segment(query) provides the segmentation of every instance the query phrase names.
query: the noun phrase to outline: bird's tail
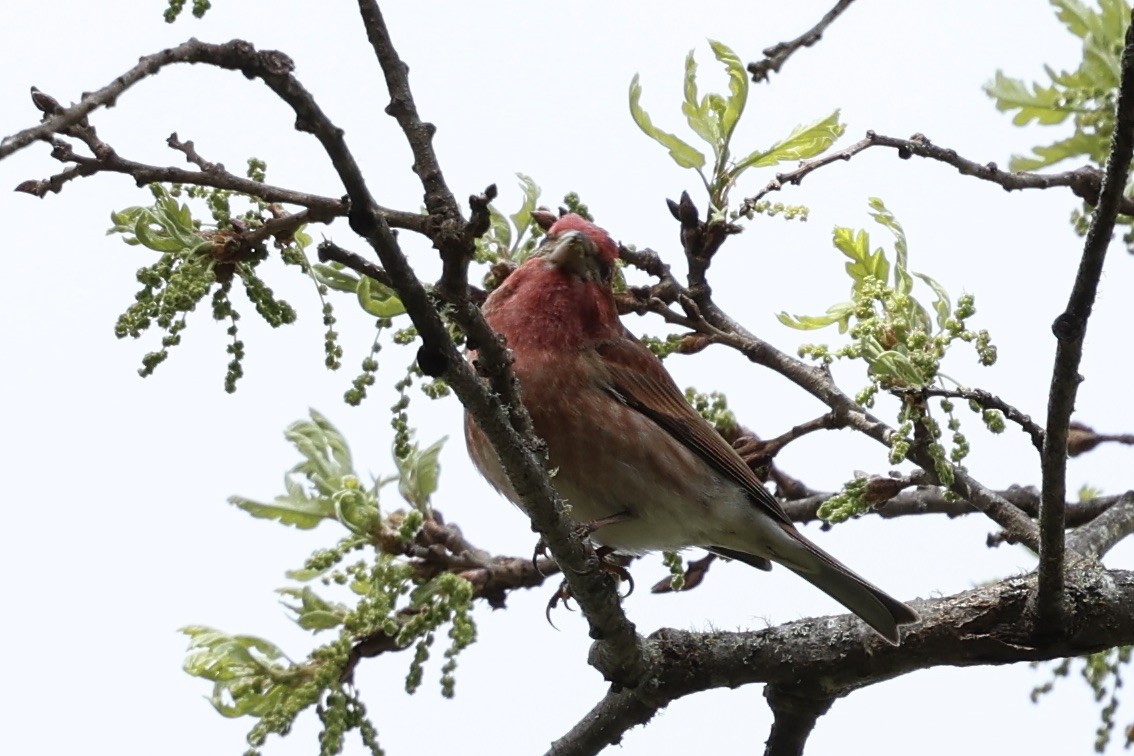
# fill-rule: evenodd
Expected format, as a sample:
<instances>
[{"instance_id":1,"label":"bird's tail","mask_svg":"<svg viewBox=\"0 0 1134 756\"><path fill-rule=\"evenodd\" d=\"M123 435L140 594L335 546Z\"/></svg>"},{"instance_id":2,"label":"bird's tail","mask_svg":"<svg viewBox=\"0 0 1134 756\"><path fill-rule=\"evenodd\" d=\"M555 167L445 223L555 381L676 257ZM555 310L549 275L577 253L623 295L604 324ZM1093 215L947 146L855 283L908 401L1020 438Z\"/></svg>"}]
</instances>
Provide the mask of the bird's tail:
<instances>
[{"instance_id":1,"label":"bird's tail","mask_svg":"<svg viewBox=\"0 0 1134 756\"><path fill-rule=\"evenodd\" d=\"M775 559L833 598L860 618L890 643L897 645L900 639L899 626L919 621L920 617L912 608L890 596L852 571L790 526L783 528L797 543L798 551L790 555L776 555L784 558Z\"/></svg>"}]
</instances>

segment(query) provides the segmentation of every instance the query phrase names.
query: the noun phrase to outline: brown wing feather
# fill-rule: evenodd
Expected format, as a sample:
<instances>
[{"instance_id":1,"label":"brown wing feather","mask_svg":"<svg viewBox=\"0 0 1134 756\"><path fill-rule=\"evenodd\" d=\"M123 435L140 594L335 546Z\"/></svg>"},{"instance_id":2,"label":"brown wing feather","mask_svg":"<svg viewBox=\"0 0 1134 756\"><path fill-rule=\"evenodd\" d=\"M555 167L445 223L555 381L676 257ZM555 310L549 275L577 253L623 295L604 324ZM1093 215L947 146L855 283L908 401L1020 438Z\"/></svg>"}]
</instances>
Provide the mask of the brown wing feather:
<instances>
[{"instance_id":1,"label":"brown wing feather","mask_svg":"<svg viewBox=\"0 0 1134 756\"><path fill-rule=\"evenodd\" d=\"M721 473L742 486L750 495L755 504L780 521L791 525L791 520L780 504L767 490L734 449L690 406L657 357L627 332L624 337L600 342L594 346L609 374L611 392L619 400L652 420Z\"/></svg>"}]
</instances>

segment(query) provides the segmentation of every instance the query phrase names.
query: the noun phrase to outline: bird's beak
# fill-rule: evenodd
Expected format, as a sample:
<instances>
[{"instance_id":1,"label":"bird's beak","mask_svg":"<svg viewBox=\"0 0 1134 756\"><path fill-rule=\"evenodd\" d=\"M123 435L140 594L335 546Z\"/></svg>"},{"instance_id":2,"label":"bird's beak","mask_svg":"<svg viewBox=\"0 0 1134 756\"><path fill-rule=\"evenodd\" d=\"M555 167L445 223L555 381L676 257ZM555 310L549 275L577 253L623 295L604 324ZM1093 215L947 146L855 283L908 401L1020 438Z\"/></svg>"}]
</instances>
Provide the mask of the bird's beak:
<instances>
[{"instance_id":1,"label":"bird's beak","mask_svg":"<svg viewBox=\"0 0 1134 756\"><path fill-rule=\"evenodd\" d=\"M593 267L590 261L598 254L593 242L580 231L570 230L561 233L551 244L551 249L545 254L545 259L563 271L582 277Z\"/></svg>"}]
</instances>

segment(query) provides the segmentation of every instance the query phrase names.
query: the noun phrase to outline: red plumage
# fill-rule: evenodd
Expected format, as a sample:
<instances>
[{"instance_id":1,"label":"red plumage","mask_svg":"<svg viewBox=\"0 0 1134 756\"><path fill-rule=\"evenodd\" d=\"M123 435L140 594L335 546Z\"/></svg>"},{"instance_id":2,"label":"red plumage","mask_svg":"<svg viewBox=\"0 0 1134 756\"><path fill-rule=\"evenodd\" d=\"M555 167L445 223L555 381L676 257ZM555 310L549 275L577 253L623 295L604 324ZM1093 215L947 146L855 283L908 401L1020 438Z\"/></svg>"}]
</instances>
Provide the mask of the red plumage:
<instances>
[{"instance_id":1,"label":"red plumage","mask_svg":"<svg viewBox=\"0 0 1134 756\"><path fill-rule=\"evenodd\" d=\"M551 481L579 523L616 519L592 532L593 541L630 554L696 546L767 569L772 561L783 564L845 605L891 643L899 642L898 626L916 621L917 613L858 576L800 535L782 508L729 445L690 407L660 361L620 324L610 284L618 248L606 232L575 214L559 218L536 253L490 294L482 310L489 325L507 339L524 402L537 432L547 443L549 467L557 472ZM471 418L466 418L466 438L473 463L497 489L516 504L521 504L493 450Z\"/></svg>"}]
</instances>

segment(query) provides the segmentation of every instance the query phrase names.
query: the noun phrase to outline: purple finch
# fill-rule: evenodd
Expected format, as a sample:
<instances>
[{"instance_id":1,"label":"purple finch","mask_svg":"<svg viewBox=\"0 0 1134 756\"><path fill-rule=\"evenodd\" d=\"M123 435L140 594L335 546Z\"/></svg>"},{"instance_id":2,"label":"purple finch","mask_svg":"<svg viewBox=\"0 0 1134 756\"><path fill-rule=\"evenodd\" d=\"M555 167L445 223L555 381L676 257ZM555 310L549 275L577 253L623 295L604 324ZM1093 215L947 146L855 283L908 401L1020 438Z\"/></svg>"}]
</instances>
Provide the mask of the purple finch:
<instances>
[{"instance_id":1,"label":"purple finch","mask_svg":"<svg viewBox=\"0 0 1134 756\"><path fill-rule=\"evenodd\" d=\"M557 220L536 252L489 295L482 309L487 323L507 340L525 406L539 435L545 440L553 484L577 522L594 527L589 536L595 543L628 554L699 547L767 571L773 561L785 566L841 603L892 644L899 643L899 626L919 620L915 611L864 580L800 534L778 502L728 443L689 405L659 359L629 333L618 318L610 281L619 249L606 232L573 213ZM466 417L466 438L471 459L488 481L515 504L521 505L494 450L471 418Z\"/></svg>"}]
</instances>

